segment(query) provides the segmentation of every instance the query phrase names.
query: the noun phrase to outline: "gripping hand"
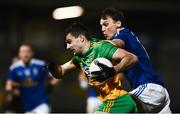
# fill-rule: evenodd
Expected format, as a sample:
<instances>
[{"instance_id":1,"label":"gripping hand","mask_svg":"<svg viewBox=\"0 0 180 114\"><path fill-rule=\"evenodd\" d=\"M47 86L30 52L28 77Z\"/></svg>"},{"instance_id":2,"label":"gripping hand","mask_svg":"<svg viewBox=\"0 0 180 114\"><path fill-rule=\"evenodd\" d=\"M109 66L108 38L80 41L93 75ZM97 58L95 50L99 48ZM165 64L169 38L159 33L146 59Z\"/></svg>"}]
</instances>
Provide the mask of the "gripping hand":
<instances>
[{"instance_id":1,"label":"gripping hand","mask_svg":"<svg viewBox=\"0 0 180 114\"><path fill-rule=\"evenodd\" d=\"M94 79L97 81L102 82L109 78L110 77L114 76L116 73L115 69L113 68L115 67L109 67L106 65L102 63L101 63L97 60L93 62L100 68L100 71L96 71L91 73L92 74Z\"/></svg>"}]
</instances>

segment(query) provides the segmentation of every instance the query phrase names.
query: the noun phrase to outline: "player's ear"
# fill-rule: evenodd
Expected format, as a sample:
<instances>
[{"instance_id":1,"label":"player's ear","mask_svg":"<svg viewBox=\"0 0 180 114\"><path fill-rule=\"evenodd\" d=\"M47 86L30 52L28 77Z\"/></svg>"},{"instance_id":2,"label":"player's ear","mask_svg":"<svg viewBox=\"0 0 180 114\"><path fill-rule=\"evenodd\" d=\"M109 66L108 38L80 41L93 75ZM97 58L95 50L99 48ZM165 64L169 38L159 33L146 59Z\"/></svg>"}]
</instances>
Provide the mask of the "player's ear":
<instances>
[{"instance_id":1,"label":"player's ear","mask_svg":"<svg viewBox=\"0 0 180 114\"><path fill-rule=\"evenodd\" d=\"M121 27L122 24L121 21L117 21L116 24L117 27Z\"/></svg>"},{"instance_id":2,"label":"player's ear","mask_svg":"<svg viewBox=\"0 0 180 114\"><path fill-rule=\"evenodd\" d=\"M85 40L85 36L83 35L79 35L80 41L83 42Z\"/></svg>"}]
</instances>

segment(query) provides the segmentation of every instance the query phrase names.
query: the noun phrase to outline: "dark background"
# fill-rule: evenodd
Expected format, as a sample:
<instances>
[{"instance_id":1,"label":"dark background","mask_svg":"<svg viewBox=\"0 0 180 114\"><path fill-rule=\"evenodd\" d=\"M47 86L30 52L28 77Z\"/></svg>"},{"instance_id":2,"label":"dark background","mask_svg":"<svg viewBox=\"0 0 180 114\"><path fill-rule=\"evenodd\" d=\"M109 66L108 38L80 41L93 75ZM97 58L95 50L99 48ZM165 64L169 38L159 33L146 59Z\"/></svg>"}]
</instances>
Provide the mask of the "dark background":
<instances>
[{"instance_id":1,"label":"dark background","mask_svg":"<svg viewBox=\"0 0 180 114\"><path fill-rule=\"evenodd\" d=\"M28 43L32 45L35 51L35 57L41 59L48 61L57 61L61 64L70 59L71 55L65 52L64 43L64 32L67 27L75 21L79 21L85 24L91 32L93 36L103 38L102 35L99 23L101 11L107 7L116 7L124 12L126 20L126 26L134 32L139 38L139 39L144 45L148 52L154 66L157 72L162 78L169 92L171 100L171 108L173 112L180 112L180 93L179 89L180 85L179 83L180 77L180 38L180 2L177 0L140 0L0 0L0 76L0 83L3 87L7 76L7 72L12 59L17 53L19 45L23 43ZM69 73L65 79L58 85L50 95L50 101L53 112L85 112L86 98L86 91L81 90L78 83L76 72L74 71ZM71 6L74 5L81 5L84 9L84 13L81 17L72 19L62 20L59 21L52 18L52 13L55 8L62 7ZM125 84L125 86L129 84Z\"/></svg>"}]
</instances>

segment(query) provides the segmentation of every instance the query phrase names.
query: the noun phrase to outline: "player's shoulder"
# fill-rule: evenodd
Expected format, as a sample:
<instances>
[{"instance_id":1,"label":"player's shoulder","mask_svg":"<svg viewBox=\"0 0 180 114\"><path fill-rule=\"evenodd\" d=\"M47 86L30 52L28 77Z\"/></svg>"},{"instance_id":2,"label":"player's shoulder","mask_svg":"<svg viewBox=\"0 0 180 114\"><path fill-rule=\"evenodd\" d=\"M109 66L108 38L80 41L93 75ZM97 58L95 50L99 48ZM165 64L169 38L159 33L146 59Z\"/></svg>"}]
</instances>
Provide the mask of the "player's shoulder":
<instances>
[{"instance_id":1,"label":"player's shoulder","mask_svg":"<svg viewBox=\"0 0 180 114\"><path fill-rule=\"evenodd\" d=\"M137 36L129 29L127 28L125 28L116 33L116 35L112 38L115 39L119 39L127 43L126 41L132 41L136 40Z\"/></svg>"},{"instance_id":2,"label":"player's shoulder","mask_svg":"<svg viewBox=\"0 0 180 114\"><path fill-rule=\"evenodd\" d=\"M94 42L96 42L100 41L102 40L94 37L92 37L88 40Z\"/></svg>"},{"instance_id":3,"label":"player's shoulder","mask_svg":"<svg viewBox=\"0 0 180 114\"><path fill-rule=\"evenodd\" d=\"M42 65L42 66L46 64L47 63L43 60L33 58L31 61L31 64Z\"/></svg>"},{"instance_id":4,"label":"player's shoulder","mask_svg":"<svg viewBox=\"0 0 180 114\"><path fill-rule=\"evenodd\" d=\"M18 61L14 63L10 66L10 70L13 70L19 67L22 67L23 65L23 64L22 60L18 60Z\"/></svg>"},{"instance_id":5,"label":"player's shoulder","mask_svg":"<svg viewBox=\"0 0 180 114\"><path fill-rule=\"evenodd\" d=\"M92 46L96 47L100 47L105 44L110 42L106 41L107 40L97 40L96 41L92 41L91 40Z\"/></svg>"},{"instance_id":6,"label":"player's shoulder","mask_svg":"<svg viewBox=\"0 0 180 114\"><path fill-rule=\"evenodd\" d=\"M92 46L94 51L101 53L105 52L110 49L112 49L112 47L117 47L115 46L111 43L110 42L105 40L100 40L102 41L96 42L92 45L94 46Z\"/></svg>"}]
</instances>

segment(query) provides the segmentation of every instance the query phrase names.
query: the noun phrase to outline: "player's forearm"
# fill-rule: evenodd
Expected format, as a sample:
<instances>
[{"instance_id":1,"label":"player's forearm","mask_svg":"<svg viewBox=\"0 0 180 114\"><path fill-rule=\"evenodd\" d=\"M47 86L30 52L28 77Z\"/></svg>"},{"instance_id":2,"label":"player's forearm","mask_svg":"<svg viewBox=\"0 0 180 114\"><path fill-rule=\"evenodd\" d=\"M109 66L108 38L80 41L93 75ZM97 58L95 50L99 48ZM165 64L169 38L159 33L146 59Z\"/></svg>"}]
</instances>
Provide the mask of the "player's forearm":
<instances>
[{"instance_id":1,"label":"player's forearm","mask_svg":"<svg viewBox=\"0 0 180 114\"><path fill-rule=\"evenodd\" d=\"M57 78L58 79L62 79L63 78L65 73L68 71L73 69L77 67L72 63L71 59L70 61L65 63L66 64L60 65L59 65L52 63L48 64L48 69L53 77Z\"/></svg>"},{"instance_id":2,"label":"player's forearm","mask_svg":"<svg viewBox=\"0 0 180 114\"><path fill-rule=\"evenodd\" d=\"M6 101L9 101L7 102L12 101L12 96L13 86L13 82L10 80L9 79L6 83L5 90L6 98L5 96Z\"/></svg>"},{"instance_id":3,"label":"player's forearm","mask_svg":"<svg viewBox=\"0 0 180 114\"><path fill-rule=\"evenodd\" d=\"M7 80L5 88L6 91L11 92L13 89L13 82L11 80Z\"/></svg>"},{"instance_id":4,"label":"player's forearm","mask_svg":"<svg viewBox=\"0 0 180 114\"><path fill-rule=\"evenodd\" d=\"M131 67L138 61L137 56L136 56L132 54L127 54L127 55L123 57L121 61L116 65L115 64L114 68L116 72L116 73L120 73L126 70Z\"/></svg>"},{"instance_id":5,"label":"player's forearm","mask_svg":"<svg viewBox=\"0 0 180 114\"><path fill-rule=\"evenodd\" d=\"M115 39L111 40L105 40L120 48L123 48L124 46L124 42L122 40L118 39Z\"/></svg>"}]
</instances>

